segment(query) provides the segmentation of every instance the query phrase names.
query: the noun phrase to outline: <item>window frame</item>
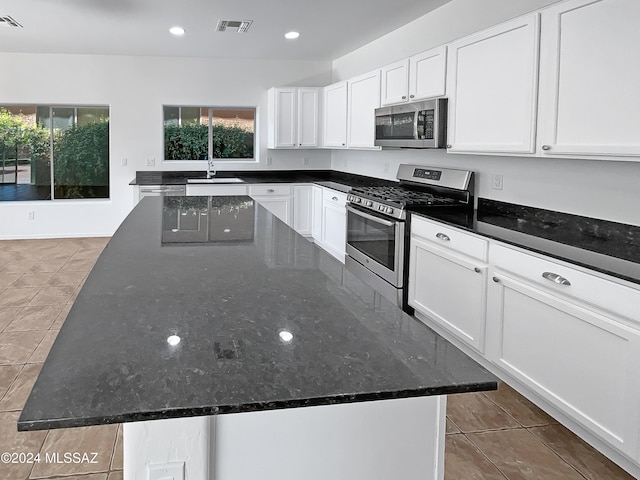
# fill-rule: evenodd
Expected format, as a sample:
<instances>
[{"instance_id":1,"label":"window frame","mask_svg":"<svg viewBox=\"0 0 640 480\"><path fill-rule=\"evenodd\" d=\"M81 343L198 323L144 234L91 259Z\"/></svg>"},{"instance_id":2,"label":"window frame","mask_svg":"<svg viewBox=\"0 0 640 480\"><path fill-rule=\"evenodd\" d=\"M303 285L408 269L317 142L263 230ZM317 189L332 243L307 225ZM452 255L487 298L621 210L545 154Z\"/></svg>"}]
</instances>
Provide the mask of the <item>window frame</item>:
<instances>
[{"instance_id":1,"label":"window frame","mask_svg":"<svg viewBox=\"0 0 640 480\"><path fill-rule=\"evenodd\" d=\"M6 200L0 201L0 205L7 203L18 204L28 204L47 203L52 202L62 204L67 203L78 205L83 202L92 203L108 203L112 202L113 196L113 188L112 175L113 173L111 153L112 147L111 142L112 138L111 111L111 104L106 103L102 104L58 103L1 103L0 108L33 107L35 110L35 119L37 124L39 108L47 108L49 112L49 119L54 109L73 109L73 125L77 127L78 121L78 109L106 109L108 113L108 187L108 196L102 197L56 198L55 193L56 183L55 185L54 165L55 161L54 154L54 141L53 132L55 128L52 121L46 128L49 132L49 158L50 164L49 168L50 182L50 198L44 199L14 200Z\"/></svg>"},{"instance_id":2,"label":"window frame","mask_svg":"<svg viewBox=\"0 0 640 480\"><path fill-rule=\"evenodd\" d=\"M219 165L232 165L234 164L243 165L259 163L259 137L258 133L259 129L259 107L254 105L229 105L179 104L171 104L167 103L162 105L162 158L161 163L168 166L173 166L180 165L187 168L201 166L207 164L208 160L204 159L190 159L176 160L172 159L168 160L165 157L165 107L182 109L183 108L193 108L208 109L209 124L208 125L209 130L208 135L207 157L211 156L214 147L213 142L213 110L244 110L253 111L253 158L212 157L213 162L219 162ZM181 125L181 115L178 120L178 125Z\"/></svg>"}]
</instances>

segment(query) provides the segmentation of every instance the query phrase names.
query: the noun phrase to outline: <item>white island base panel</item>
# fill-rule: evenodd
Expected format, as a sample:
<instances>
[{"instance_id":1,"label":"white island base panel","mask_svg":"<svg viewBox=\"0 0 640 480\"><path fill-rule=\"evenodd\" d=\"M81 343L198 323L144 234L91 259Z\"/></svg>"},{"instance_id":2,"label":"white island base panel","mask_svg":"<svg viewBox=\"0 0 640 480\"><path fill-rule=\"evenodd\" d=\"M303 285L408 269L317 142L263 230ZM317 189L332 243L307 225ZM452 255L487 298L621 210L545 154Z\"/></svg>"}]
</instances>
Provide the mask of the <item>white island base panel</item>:
<instances>
[{"instance_id":1,"label":"white island base panel","mask_svg":"<svg viewBox=\"0 0 640 480\"><path fill-rule=\"evenodd\" d=\"M410 480L442 480L444 476L444 455L446 396L421 397L287 409L223 415L124 423L124 480L149 480L155 478L172 478L172 475L149 477L149 470L164 467L181 469L184 462L184 480L387 480L395 477Z\"/></svg>"}]
</instances>

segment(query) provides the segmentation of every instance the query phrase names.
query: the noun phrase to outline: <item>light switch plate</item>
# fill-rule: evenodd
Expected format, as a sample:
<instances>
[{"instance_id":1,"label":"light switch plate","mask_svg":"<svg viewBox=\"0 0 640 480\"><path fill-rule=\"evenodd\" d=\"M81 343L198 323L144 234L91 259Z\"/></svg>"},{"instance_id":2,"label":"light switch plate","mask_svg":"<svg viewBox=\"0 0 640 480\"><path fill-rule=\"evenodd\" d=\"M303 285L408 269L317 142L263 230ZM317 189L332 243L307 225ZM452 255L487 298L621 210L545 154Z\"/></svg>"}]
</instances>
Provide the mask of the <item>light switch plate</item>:
<instances>
[{"instance_id":1,"label":"light switch plate","mask_svg":"<svg viewBox=\"0 0 640 480\"><path fill-rule=\"evenodd\" d=\"M171 462L169 463L148 465L148 480L184 480L184 462Z\"/></svg>"}]
</instances>

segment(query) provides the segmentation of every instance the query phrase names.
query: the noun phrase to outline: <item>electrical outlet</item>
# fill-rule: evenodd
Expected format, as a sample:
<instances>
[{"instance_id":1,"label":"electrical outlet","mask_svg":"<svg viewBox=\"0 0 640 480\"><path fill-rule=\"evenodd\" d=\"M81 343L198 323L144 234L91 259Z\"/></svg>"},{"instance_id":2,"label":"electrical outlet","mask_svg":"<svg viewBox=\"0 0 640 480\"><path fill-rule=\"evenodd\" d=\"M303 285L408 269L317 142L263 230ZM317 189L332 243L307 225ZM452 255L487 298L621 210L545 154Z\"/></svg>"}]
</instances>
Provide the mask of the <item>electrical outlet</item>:
<instances>
[{"instance_id":1,"label":"electrical outlet","mask_svg":"<svg viewBox=\"0 0 640 480\"><path fill-rule=\"evenodd\" d=\"M121 161L121 166L126 167L128 162L128 161L127 157L123 157Z\"/></svg>"},{"instance_id":2,"label":"electrical outlet","mask_svg":"<svg viewBox=\"0 0 640 480\"><path fill-rule=\"evenodd\" d=\"M303 164L304 166L308 166L309 164L309 159L308 157L304 157L303 160Z\"/></svg>"},{"instance_id":3,"label":"electrical outlet","mask_svg":"<svg viewBox=\"0 0 640 480\"><path fill-rule=\"evenodd\" d=\"M30 220L34 220L35 218L35 212L33 210L29 210L31 211L28 211L27 219Z\"/></svg>"},{"instance_id":4,"label":"electrical outlet","mask_svg":"<svg viewBox=\"0 0 640 480\"><path fill-rule=\"evenodd\" d=\"M146 165L149 166L155 166L155 157L150 157L152 158L147 158Z\"/></svg>"},{"instance_id":5,"label":"electrical outlet","mask_svg":"<svg viewBox=\"0 0 640 480\"><path fill-rule=\"evenodd\" d=\"M148 465L148 480L185 480L184 471L184 462L171 462L163 464Z\"/></svg>"},{"instance_id":6,"label":"electrical outlet","mask_svg":"<svg viewBox=\"0 0 640 480\"><path fill-rule=\"evenodd\" d=\"M272 165L273 162L271 157L267 157L266 164L267 165L269 166Z\"/></svg>"},{"instance_id":7,"label":"electrical outlet","mask_svg":"<svg viewBox=\"0 0 640 480\"><path fill-rule=\"evenodd\" d=\"M491 188L497 190L502 190L503 188L503 175L501 174L492 174L492 179Z\"/></svg>"},{"instance_id":8,"label":"electrical outlet","mask_svg":"<svg viewBox=\"0 0 640 480\"><path fill-rule=\"evenodd\" d=\"M384 165L384 173L389 173L389 162L385 162Z\"/></svg>"}]
</instances>

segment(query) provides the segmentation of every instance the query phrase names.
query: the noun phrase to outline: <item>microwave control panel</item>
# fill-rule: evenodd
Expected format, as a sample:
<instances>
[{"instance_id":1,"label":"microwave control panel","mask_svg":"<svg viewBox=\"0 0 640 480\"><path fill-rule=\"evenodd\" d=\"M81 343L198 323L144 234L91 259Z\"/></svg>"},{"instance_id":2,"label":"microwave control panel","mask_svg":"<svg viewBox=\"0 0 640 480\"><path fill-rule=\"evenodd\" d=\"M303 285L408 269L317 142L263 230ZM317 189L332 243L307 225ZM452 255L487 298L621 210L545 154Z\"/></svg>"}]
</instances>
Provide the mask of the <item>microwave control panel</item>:
<instances>
[{"instance_id":1,"label":"microwave control panel","mask_svg":"<svg viewBox=\"0 0 640 480\"><path fill-rule=\"evenodd\" d=\"M425 140L431 140L434 138L435 120L435 109L430 109L428 110L422 110L418 112L418 126L419 138Z\"/></svg>"}]
</instances>

